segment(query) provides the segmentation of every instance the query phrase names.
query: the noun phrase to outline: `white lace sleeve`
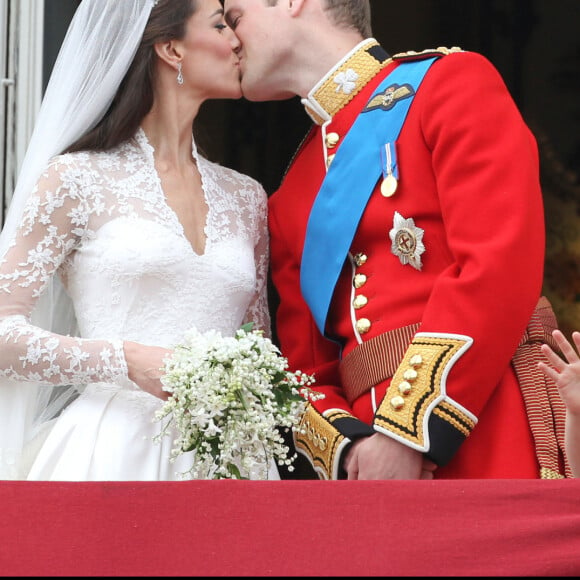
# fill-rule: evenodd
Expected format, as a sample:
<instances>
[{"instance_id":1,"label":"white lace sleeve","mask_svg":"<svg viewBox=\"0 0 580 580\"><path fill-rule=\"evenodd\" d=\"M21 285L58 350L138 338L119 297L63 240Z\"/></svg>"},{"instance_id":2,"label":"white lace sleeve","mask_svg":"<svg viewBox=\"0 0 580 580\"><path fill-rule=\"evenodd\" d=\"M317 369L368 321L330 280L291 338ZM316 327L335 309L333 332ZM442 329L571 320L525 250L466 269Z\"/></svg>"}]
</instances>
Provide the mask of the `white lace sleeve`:
<instances>
[{"instance_id":1,"label":"white lace sleeve","mask_svg":"<svg viewBox=\"0 0 580 580\"><path fill-rule=\"evenodd\" d=\"M36 194L31 197L13 243L0 263L0 376L12 379L31 381L45 385L71 384L78 385L101 381L114 381L128 375L121 341L89 340L52 333L31 324L30 317L39 297L46 288L49 281L72 255L87 232L90 210L83 193L84 185L70 165L59 165L57 160L51 164L39 181Z\"/></svg>"},{"instance_id":2,"label":"white lace sleeve","mask_svg":"<svg viewBox=\"0 0 580 580\"><path fill-rule=\"evenodd\" d=\"M263 329L266 336L271 337L271 319L269 311L268 294L269 242L267 219L267 195L262 186L254 182L255 191L254 200L255 198L253 222L255 249L256 285L256 295L250 304L246 315L245 322L253 321L257 328Z\"/></svg>"}]
</instances>

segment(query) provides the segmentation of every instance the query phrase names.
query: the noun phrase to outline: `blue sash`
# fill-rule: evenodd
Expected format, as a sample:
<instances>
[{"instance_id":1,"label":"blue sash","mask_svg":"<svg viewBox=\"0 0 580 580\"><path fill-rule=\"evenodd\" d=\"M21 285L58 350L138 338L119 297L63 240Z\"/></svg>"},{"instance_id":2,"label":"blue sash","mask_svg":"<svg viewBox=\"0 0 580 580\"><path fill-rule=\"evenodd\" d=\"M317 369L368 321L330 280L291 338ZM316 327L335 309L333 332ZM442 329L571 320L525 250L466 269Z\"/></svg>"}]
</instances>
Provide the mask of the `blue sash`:
<instances>
[{"instance_id":1,"label":"blue sash","mask_svg":"<svg viewBox=\"0 0 580 580\"><path fill-rule=\"evenodd\" d=\"M364 210L382 172L381 153L386 144L395 144L416 92L430 66L438 57L422 60L401 62L382 82L345 137L339 148L317 195L309 216L301 264L301 290L320 331L324 336L327 316L333 292ZM409 95L382 107L380 95L388 89L402 86L410 88ZM380 103L372 108L371 103Z\"/></svg>"}]
</instances>

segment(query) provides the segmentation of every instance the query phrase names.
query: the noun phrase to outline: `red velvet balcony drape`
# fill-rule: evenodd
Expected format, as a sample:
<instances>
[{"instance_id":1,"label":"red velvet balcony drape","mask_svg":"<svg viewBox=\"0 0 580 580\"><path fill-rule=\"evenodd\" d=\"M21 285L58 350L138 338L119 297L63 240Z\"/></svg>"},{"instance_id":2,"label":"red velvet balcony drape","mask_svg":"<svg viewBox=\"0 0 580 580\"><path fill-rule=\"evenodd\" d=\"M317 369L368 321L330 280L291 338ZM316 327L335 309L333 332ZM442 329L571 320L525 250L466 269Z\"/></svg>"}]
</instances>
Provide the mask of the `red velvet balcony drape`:
<instances>
[{"instance_id":1,"label":"red velvet balcony drape","mask_svg":"<svg viewBox=\"0 0 580 580\"><path fill-rule=\"evenodd\" d=\"M580 480L488 480L353 482L292 481L270 482L229 481L159 482L0 482L0 574L4 576L458 576L580 576Z\"/></svg>"}]
</instances>

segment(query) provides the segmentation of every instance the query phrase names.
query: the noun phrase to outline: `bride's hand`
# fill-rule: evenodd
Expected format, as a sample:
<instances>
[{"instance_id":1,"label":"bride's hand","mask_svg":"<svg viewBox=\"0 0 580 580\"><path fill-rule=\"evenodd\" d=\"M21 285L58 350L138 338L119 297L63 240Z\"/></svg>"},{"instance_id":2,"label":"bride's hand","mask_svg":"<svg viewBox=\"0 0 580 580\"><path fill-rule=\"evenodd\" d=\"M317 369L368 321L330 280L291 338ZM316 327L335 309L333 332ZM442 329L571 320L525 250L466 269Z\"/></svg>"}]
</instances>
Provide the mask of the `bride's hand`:
<instances>
[{"instance_id":1,"label":"bride's hand","mask_svg":"<svg viewBox=\"0 0 580 580\"><path fill-rule=\"evenodd\" d=\"M129 379L135 383L143 390L161 399L167 400L170 394L163 390L160 378L163 373L161 369L164 365L164 360L172 351L162 347L150 346L128 341L124 341L124 353L128 368L128 373Z\"/></svg>"}]
</instances>

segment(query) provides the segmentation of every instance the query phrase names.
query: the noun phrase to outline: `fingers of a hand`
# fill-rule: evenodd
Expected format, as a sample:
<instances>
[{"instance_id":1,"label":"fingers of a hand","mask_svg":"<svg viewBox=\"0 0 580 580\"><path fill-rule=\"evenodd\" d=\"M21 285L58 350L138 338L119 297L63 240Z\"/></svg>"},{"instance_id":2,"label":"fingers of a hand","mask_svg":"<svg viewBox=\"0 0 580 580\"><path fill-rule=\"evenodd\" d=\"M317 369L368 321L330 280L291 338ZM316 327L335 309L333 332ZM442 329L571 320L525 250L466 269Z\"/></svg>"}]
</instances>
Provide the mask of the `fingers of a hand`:
<instances>
[{"instance_id":1,"label":"fingers of a hand","mask_svg":"<svg viewBox=\"0 0 580 580\"><path fill-rule=\"evenodd\" d=\"M562 332L558 330L553 331L553 336L565 357L568 362L571 363L578 362L579 358L578 354L574 348L566 338Z\"/></svg>"},{"instance_id":2,"label":"fingers of a hand","mask_svg":"<svg viewBox=\"0 0 580 580\"><path fill-rule=\"evenodd\" d=\"M427 459L424 459L423 462L422 466L422 470L425 471L434 472L437 468L437 464Z\"/></svg>"},{"instance_id":3,"label":"fingers of a hand","mask_svg":"<svg viewBox=\"0 0 580 580\"><path fill-rule=\"evenodd\" d=\"M343 460L343 467L347 475L347 480L353 480L357 479L356 474L355 462L353 459L353 449L351 448Z\"/></svg>"},{"instance_id":4,"label":"fingers of a hand","mask_svg":"<svg viewBox=\"0 0 580 580\"><path fill-rule=\"evenodd\" d=\"M358 472L354 470L349 470L347 473L347 479L350 480L357 480L358 478Z\"/></svg>"},{"instance_id":5,"label":"fingers of a hand","mask_svg":"<svg viewBox=\"0 0 580 580\"><path fill-rule=\"evenodd\" d=\"M348 457L344 462L344 467L347 473L347 480L354 480L358 479L358 466L356 461L351 458L353 457Z\"/></svg>"},{"instance_id":6,"label":"fingers of a hand","mask_svg":"<svg viewBox=\"0 0 580 580\"><path fill-rule=\"evenodd\" d=\"M551 379L555 382L557 382L560 374L551 367L545 363L541 362L539 364L538 362L538 367L547 377Z\"/></svg>"},{"instance_id":7,"label":"fingers of a hand","mask_svg":"<svg viewBox=\"0 0 580 580\"><path fill-rule=\"evenodd\" d=\"M423 469L425 470L422 470L420 478L422 480L430 480L434 479L434 476L433 471L427 470Z\"/></svg>"},{"instance_id":8,"label":"fingers of a hand","mask_svg":"<svg viewBox=\"0 0 580 580\"><path fill-rule=\"evenodd\" d=\"M551 349L551 347L546 344L542 344L540 349L550 363L557 371L561 371L565 367L565 363L560 356Z\"/></svg>"}]
</instances>

